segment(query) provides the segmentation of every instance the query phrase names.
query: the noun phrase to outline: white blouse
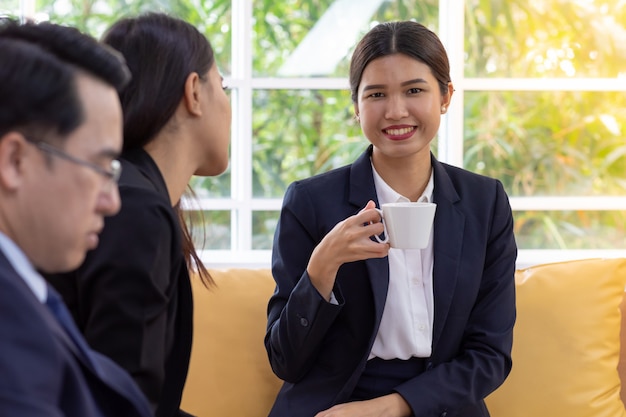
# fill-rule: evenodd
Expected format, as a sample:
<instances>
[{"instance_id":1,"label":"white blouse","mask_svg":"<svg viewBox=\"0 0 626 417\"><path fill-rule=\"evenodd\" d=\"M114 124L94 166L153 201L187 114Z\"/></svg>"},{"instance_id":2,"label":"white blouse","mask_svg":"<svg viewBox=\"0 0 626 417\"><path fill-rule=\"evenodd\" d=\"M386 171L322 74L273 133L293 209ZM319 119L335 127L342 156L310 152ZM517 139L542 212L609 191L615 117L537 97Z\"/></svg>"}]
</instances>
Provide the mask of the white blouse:
<instances>
[{"instance_id":1,"label":"white blouse","mask_svg":"<svg viewBox=\"0 0 626 417\"><path fill-rule=\"evenodd\" d=\"M412 357L427 357L431 355L434 307L433 294L433 232L431 232L429 243L425 249L389 249L389 286L381 323L369 357L378 357L382 359L408 359ZM393 202L409 202L410 200L394 191L379 175L372 165L377 196L380 205ZM425 190L418 202L431 202L434 188L434 180L432 172Z\"/></svg>"}]
</instances>

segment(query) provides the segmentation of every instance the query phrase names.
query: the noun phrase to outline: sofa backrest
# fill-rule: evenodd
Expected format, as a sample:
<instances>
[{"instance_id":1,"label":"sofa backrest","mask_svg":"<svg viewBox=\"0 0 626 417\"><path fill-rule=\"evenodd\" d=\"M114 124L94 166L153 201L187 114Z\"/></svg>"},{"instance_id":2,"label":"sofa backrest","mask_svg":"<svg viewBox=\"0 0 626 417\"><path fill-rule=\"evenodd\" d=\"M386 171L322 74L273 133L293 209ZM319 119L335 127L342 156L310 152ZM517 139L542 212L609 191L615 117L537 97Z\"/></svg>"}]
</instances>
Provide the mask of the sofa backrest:
<instances>
[{"instance_id":1,"label":"sofa backrest","mask_svg":"<svg viewBox=\"0 0 626 417\"><path fill-rule=\"evenodd\" d=\"M626 259L584 259L580 260L538 265L516 272L516 285L517 317L513 338L513 369L503 385L486 399L492 417L547 417L556 416L579 417L626 417L623 396L623 384L626 380L617 370L624 371L624 363L620 364L620 357L624 357L624 321L622 315L626 282Z\"/></svg>"}]
</instances>

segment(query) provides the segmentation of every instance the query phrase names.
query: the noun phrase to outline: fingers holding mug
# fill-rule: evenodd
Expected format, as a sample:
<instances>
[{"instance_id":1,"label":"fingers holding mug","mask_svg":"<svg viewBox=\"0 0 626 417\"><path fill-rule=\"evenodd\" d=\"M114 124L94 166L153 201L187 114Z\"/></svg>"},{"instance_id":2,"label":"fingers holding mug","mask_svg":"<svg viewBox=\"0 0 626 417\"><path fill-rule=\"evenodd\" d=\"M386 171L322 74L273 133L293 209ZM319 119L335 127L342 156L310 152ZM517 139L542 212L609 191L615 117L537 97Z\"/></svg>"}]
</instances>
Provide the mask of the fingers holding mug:
<instances>
[{"instance_id":1,"label":"fingers holding mug","mask_svg":"<svg viewBox=\"0 0 626 417\"><path fill-rule=\"evenodd\" d=\"M373 237L380 243L389 243L389 236L386 225L384 219L384 214L382 210L377 208L375 210L379 213L380 217L380 223L382 224L383 228L383 229L382 233L378 234L374 234Z\"/></svg>"}]
</instances>

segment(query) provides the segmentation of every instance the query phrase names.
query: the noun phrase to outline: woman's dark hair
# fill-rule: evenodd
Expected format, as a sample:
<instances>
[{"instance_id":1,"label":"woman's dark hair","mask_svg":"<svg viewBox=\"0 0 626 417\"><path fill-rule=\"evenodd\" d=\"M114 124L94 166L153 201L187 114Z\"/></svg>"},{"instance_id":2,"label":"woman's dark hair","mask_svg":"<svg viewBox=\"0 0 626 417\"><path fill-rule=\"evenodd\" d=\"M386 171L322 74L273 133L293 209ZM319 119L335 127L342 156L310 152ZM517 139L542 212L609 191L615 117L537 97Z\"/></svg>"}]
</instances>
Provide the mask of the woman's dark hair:
<instances>
[{"instance_id":1,"label":"woman's dark hair","mask_svg":"<svg viewBox=\"0 0 626 417\"><path fill-rule=\"evenodd\" d=\"M120 94L124 117L124 150L142 148L152 140L163 129L173 116L184 94L184 85L189 74L196 72L203 81L214 64L214 52L207 38L192 25L180 19L161 13L148 13L140 16L121 19L108 29L103 38L103 42L122 53L132 74L132 80ZM179 216L183 240L183 249L188 269L197 270L204 284L208 286L214 283L209 273L196 253L189 228L179 203L174 208Z\"/></svg>"},{"instance_id":2,"label":"woman's dark hair","mask_svg":"<svg viewBox=\"0 0 626 417\"><path fill-rule=\"evenodd\" d=\"M128 86L121 92L120 97L124 114L124 150L142 148L158 134L172 117L184 94L184 85L188 75L194 72L204 79L214 62L213 49L205 36L192 25L180 19L159 13L150 13L136 17L121 19L108 29L102 41L122 53L133 76Z\"/></svg>"},{"instance_id":3,"label":"woman's dark hair","mask_svg":"<svg viewBox=\"0 0 626 417\"><path fill-rule=\"evenodd\" d=\"M398 53L406 55L428 65L438 82L442 95L447 94L450 77L450 69L448 57L444 47L437 35L421 24L413 21L382 22L370 30L357 45L351 59L349 79L351 91L351 98L356 104L358 96L358 90L362 77L363 71L370 62L378 58Z\"/></svg>"}]
</instances>

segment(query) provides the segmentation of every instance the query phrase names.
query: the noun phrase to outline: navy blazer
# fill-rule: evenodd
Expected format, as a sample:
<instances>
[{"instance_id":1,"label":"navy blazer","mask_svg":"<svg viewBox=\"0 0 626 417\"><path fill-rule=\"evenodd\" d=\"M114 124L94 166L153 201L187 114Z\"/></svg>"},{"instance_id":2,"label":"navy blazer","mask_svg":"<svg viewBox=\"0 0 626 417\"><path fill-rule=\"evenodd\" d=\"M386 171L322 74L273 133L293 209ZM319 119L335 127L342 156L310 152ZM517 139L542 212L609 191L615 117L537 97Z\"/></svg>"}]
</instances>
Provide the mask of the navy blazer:
<instances>
[{"instance_id":1,"label":"navy blazer","mask_svg":"<svg viewBox=\"0 0 626 417\"><path fill-rule=\"evenodd\" d=\"M145 417L153 416L148 403L127 373L109 359L95 352L91 355L98 369L79 349L46 306L42 304L10 264L2 252L0 252L0 416L39 417L58 417L67 416L96 417L106 416Z\"/></svg>"},{"instance_id":2,"label":"navy blazer","mask_svg":"<svg viewBox=\"0 0 626 417\"><path fill-rule=\"evenodd\" d=\"M265 343L272 369L285 382L270 413L270 417L309 417L334 405L348 401L365 366L380 324L388 289L389 269L387 257L347 263L339 269L334 289L338 305L326 302L314 288L306 272L306 267L313 249L337 223L357 213L372 199L378 205L370 159L371 147L351 165L292 184L287 190L275 236L271 266L277 289L268 304L268 325ZM489 415L483 399L504 381L511 369L512 333L516 315L514 277L517 250L513 233L513 217L508 200L501 182L441 163L431 156L434 175L433 201L437 204L434 226L434 267L433 271L434 317L432 353L425 372L395 388L410 405L416 417L435 416L484 417Z\"/></svg>"}]
</instances>

